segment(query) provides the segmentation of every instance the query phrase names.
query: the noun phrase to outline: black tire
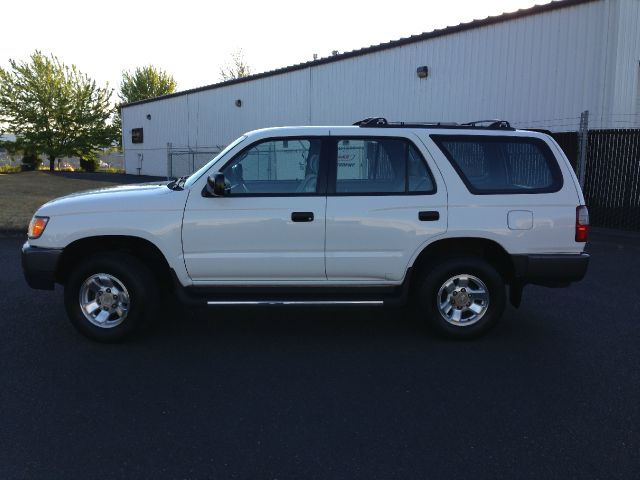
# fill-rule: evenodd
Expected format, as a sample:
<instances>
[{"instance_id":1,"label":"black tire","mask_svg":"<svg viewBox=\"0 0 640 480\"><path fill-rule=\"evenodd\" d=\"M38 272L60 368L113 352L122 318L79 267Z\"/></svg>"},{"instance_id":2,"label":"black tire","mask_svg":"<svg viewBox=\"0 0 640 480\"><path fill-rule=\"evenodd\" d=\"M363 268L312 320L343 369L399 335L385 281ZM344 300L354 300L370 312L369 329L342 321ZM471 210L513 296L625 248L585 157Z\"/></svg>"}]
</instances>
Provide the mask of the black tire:
<instances>
[{"instance_id":1,"label":"black tire","mask_svg":"<svg viewBox=\"0 0 640 480\"><path fill-rule=\"evenodd\" d=\"M64 290L64 302L69 319L76 329L88 338L101 342L117 342L130 336L152 320L157 313L157 307L160 295L158 285L150 270L136 258L125 253L112 252L97 254L76 266L65 283ZM80 303L81 288L85 280L98 273L108 274L116 278L125 288L128 294L128 306L127 313L123 320L117 325L107 328L92 323L83 312Z\"/></svg>"},{"instance_id":2,"label":"black tire","mask_svg":"<svg viewBox=\"0 0 640 480\"><path fill-rule=\"evenodd\" d=\"M493 327L502 316L506 301L505 284L500 274L488 262L476 257L453 257L442 261L436 265L425 274L418 291L418 297L419 315L425 317L435 330L446 337L459 339L476 337L486 332ZM450 279L459 275L471 275L482 281L487 288L489 297L488 306L479 319L464 326L464 321L457 324L447 320L439 308L440 299L439 294L441 287ZM441 295L446 298L447 293L443 291Z\"/></svg>"}]
</instances>

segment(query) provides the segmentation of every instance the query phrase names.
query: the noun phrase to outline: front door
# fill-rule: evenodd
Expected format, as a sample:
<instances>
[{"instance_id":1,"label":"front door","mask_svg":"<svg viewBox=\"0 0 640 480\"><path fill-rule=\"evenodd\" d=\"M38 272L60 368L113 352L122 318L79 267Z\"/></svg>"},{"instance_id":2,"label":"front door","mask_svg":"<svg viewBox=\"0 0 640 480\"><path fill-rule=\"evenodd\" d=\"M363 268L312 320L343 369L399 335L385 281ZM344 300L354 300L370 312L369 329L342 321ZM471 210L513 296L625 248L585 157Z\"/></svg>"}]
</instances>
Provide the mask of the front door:
<instances>
[{"instance_id":1,"label":"front door","mask_svg":"<svg viewBox=\"0 0 640 480\"><path fill-rule=\"evenodd\" d=\"M222 197L208 197L195 190L190 192L185 211L183 226L183 251L187 271L194 282L202 284L283 284L326 281L324 257L326 199L323 162L321 137L263 138L244 149L221 168L228 185L227 194Z\"/></svg>"}]
</instances>

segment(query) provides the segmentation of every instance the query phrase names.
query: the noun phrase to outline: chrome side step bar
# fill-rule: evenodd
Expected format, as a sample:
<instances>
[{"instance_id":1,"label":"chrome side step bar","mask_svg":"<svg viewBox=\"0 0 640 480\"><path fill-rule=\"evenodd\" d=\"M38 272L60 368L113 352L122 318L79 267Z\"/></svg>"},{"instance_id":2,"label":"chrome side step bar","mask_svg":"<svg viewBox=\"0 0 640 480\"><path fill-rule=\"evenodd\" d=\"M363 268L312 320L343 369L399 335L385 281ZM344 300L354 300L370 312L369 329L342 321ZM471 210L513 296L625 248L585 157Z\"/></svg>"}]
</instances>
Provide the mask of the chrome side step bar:
<instances>
[{"instance_id":1,"label":"chrome side step bar","mask_svg":"<svg viewBox=\"0 0 640 480\"><path fill-rule=\"evenodd\" d=\"M350 287L330 286L332 287L274 286L261 287L213 286L206 287L196 286L183 287L173 269L172 274L174 285L174 293L183 304L198 308L209 306L257 306L261 305L302 306L398 306L407 305L410 281L405 280L401 286L366 286ZM410 269L405 277L410 278Z\"/></svg>"},{"instance_id":2,"label":"chrome side step bar","mask_svg":"<svg viewBox=\"0 0 640 480\"><path fill-rule=\"evenodd\" d=\"M343 300L331 300L321 301L313 300L309 301L299 300L273 300L251 301L231 301L218 300L214 301L207 301L207 305L213 306L232 305L323 305L327 306L334 305L384 305L384 300L357 300L353 301Z\"/></svg>"}]
</instances>

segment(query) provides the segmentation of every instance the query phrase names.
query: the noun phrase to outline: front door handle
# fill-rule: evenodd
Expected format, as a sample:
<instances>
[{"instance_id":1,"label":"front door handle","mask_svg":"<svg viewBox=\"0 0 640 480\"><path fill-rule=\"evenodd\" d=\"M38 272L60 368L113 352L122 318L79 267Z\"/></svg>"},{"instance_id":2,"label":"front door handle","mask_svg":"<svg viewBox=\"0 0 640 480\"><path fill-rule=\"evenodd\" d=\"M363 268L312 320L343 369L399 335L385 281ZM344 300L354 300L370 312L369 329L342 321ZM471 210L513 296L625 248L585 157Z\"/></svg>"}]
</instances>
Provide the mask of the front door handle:
<instances>
[{"instance_id":1,"label":"front door handle","mask_svg":"<svg viewBox=\"0 0 640 480\"><path fill-rule=\"evenodd\" d=\"M314 220L314 213L312 212L293 212L291 215L291 220L294 222L310 222Z\"/></svg>"},{"instance_id":2,"label":"front door handle","mask_svg":"<svg viewBox=\"0 0 640 480\"><path fill-rule=\"evenodd\" d=\"M438 211L420 211L418 215L420 221L435 221L439 220L440 216Z\"/></svg>"}]
</instances>

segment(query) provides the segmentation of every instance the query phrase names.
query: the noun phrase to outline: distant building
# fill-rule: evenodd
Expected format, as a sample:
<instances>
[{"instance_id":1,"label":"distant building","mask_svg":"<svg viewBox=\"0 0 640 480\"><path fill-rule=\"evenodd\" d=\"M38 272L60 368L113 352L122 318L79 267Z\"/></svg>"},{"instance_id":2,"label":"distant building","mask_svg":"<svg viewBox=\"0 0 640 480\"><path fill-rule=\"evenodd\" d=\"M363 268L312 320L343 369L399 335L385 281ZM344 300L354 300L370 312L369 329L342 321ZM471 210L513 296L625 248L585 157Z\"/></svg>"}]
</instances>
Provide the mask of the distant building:
<instances>
[{"instance_id":1,"label":"distant building","mask_svg":"<svg viewBox=\"0 0 640 480\"><path fill-rule=\"evenodd\" d=\"M350 124L365 117L384 116L391 120L461 122L492 118L506 119L516 127L571 131L577 130L581 112L590 110L590 128L640 128L640 0L566 0L417 35L276 70L130 104L123 107L123 140L126 172L153 175L177 174L172 159L181 158L183 173L193 170L212 156L213 152L246 131L269 126Z\"/></svg>"}]
</instances>

